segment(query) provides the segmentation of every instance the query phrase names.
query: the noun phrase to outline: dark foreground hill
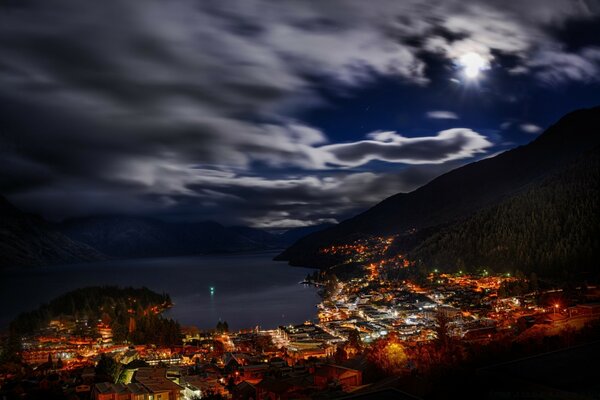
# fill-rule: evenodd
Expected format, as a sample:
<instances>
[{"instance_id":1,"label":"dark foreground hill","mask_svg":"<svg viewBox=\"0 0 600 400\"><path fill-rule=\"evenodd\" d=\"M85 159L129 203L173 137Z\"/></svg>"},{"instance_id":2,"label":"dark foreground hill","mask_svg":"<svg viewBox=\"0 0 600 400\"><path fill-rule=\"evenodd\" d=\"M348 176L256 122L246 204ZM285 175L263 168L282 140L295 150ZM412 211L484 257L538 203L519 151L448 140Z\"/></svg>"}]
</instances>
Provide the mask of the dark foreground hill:
<instances>
[{"instance_id":1,"label":"dark foreground hill","mask_svg":"<svg viewBox=\"0 0 600 400\"><path fill-rule=\"evenodd\" d=\"M4 198L0 196L0 268L46 265L61 263L69 263L101 260L106 258L103 254L85 244L73 240L65 236L39 217L22 212L12 205Z\"/></svg>"},{"instance_id":2,"label":"dark foreground hill","mask_svg":"<svg viewBox=\"0 0 600 400\"><path fill-rule=\"evenodd\" d=\"M281 260L287 260L293 265L328 267L340 261L334 257L323 257L318 249L334 244L346 243L371 235L399 235L394 247L397 251L407 252L416 258L449 266L458 263L476 265L500 260L505 261L508 254L520 252L533 254L527 246L533 246L538 242L511 238L510 246L496 230L513 230L524 223L531 236L543 231L544 241L552 241L564 247L562 258L574 259L579 256L572 241L590 233L588 226L567 239L563 238L564 231L541 224L543 219L576 217L569 224L576 232L578 224L587 218L598 218L596 203L589 204L598 189L597 179L585 174L597 164L596 149L600 142L600 106L569 113L532 142L496 156L464 166L441 176L413 192L394 195L361 214L330 228L303 238L277 257ZM468 259L457 257L466 251L465 246L480 246L473 238L458 245L466 235L480 235L484 231L489 232L488 249ZM569 179L579 182L577 188L577 211L551 214L551 210L569 209L569 203L574 204L565 192L576 190L566 184ZM526 218L526 211L536 207L546 210L536 218ZM598 243L593 241L582 246L596 257ZM502 248L511 247L496 259L490 248ZM553 269L565 264L553 252ZM526 265L533 265L541 255L532 256ZM488 226L477 231L466 226ZM526 208L523 200L529 196L531 201ZM543 185L550 185L554 189L544 189ZM522 243L519 249L514 248L517 242ZM442 255L436 254L443 249Z\"/></svg>"}]
</instances>

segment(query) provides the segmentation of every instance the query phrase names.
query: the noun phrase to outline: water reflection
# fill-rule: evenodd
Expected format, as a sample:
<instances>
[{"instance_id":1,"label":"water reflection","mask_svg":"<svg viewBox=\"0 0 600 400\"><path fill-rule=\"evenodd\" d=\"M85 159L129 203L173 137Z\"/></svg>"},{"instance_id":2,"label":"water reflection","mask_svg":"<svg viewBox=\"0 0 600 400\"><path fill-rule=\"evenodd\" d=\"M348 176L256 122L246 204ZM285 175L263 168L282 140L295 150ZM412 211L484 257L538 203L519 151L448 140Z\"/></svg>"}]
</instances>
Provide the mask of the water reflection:
<instances>
[{"instance_id":1,"label":"water reflection","mask_svg":"<svg viewBox=\"0 0 600 400\"><path fill-rule=\"evenodd\" d=\"M30 310L67 291L80 287L97 285L146 286L153 290L170 294L176 306L167 313L185 325L195 325L201 328L213 328L219 320L226 321L232 329L260 326L267 328L287 323L300 322L315 317L318 298L314 288L298 285L310 270L290 267L282 263L272 261L273 253L262 253L227 256L211 256L114 261L82 265L75 265L11 271L0 274L0 328L5 328L10 320L20 312Z\"/></svg>"}]
</instances>

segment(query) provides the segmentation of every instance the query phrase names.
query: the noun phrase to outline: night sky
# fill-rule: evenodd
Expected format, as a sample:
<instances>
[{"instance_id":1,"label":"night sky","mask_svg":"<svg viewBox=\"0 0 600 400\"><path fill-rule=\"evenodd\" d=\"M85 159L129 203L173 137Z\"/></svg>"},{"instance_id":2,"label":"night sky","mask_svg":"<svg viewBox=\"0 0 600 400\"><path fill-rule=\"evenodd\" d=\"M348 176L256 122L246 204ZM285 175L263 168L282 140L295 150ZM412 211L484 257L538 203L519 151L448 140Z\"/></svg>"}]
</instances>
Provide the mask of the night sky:
<instances>
[{"instance_id":1,"label":"night sky","mask_svg":"<svg viewBox=\"0 0 600 400\"><path fill-rule=\"evenodd\" d=\"M339 221L395 193L409 191L454 168L528 142L568 111L600 104L600 0L377 1L185 1L110 1L12 0L0 5L0 192L19 207L52 220L103 214L147 215L167 220L207 220L269 228L283 228Z\"/></svg>"}]
</instances>

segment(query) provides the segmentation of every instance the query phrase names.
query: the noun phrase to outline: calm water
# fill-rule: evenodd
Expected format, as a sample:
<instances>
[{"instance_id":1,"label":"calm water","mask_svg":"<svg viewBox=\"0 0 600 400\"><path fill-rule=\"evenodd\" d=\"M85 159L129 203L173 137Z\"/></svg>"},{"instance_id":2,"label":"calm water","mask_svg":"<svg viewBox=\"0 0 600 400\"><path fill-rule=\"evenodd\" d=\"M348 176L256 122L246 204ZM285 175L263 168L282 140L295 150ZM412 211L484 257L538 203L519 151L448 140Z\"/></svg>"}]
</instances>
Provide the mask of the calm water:
<instances>
[{"instance_id":1,"label":"calm water","mask_svg":"<svg viewBox=\"0 0 600 400\"><path fill-rule=\"evenodd\" d=\"M31 310L59 295L75 288L98 285L145 286L157 292L168 292L176 306L165 314L174 318L184 325L193 325L203 328L214 328L219 319L227 321L231 329L237 329L257 326L271 328L285 323L302 322L316 317L316 305L319 299L315 289L298 284L311 269L289 267L284 263L271 261L275 253L257 253L239 255L162 258L116 261L87 264L49 267L5 272L0 274L0 328L6 328L11 319L21 312ZM214 287L214 294L209 290Z\"/></svg>"}]
</instances>

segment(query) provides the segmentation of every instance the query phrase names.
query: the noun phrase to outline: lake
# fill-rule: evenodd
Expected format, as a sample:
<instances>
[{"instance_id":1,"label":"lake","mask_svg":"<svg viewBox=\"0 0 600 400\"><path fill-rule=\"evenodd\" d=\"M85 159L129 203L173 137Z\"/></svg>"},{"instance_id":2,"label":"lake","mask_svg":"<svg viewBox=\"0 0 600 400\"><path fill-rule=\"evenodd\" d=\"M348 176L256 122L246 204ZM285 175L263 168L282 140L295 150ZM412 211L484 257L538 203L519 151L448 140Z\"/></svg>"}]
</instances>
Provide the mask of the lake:
<instances>
[{"instance_id":1,"label":"lake","mask_svg":"<svg viewBox=\"0 0 600 400\"><path fill-rule=\"evenodd\" d=\"M273 328L282 324L302 322L316 318L316 304L320 301L315 288L299 284L312 269L291 267L281 262L271 261L276 252L259 253L109 261L96 263L44 267L0 272L0 328L4 329L14 317L21 312L35 309L42 303L73 289L88 286L111 285L140 287L145 286L159 293L169 293L175 306L164 314L176 319L184 326L194 325L200 328L214 328L219 320L227 321L230 328L235 329L256 327Z\"/></svg>"}]
</instances>

